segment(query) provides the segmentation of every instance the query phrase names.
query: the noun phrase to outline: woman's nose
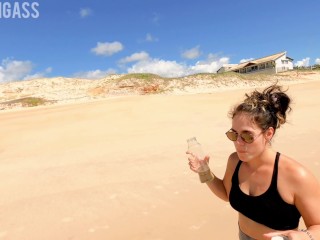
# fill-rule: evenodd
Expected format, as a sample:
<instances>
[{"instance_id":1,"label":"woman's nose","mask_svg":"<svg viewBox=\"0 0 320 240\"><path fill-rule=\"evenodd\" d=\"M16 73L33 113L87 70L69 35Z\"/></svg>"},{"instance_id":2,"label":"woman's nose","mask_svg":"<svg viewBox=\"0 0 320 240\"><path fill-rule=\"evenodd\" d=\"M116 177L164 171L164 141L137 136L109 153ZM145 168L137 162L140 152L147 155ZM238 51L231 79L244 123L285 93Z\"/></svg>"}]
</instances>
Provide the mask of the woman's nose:
<instances>
[{"instance_id":1,"label":"woman's nose","mask_svg":"<svg viewBox=\"0 0 320 240\"><path fill-rule=\"evenodd\" d=\"M239 134L237 137L237 140L234 142L240 145L244 145L245 143Z\"/></svg>"}]
</instances>

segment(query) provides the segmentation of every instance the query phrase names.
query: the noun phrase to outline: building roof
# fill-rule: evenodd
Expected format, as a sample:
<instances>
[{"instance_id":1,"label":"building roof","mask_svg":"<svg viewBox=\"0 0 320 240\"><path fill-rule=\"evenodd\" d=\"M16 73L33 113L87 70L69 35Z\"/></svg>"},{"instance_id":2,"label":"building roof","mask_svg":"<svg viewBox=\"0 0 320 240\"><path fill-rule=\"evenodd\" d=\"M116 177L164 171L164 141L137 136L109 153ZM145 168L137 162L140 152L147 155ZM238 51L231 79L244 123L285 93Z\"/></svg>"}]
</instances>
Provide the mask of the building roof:
<instances>
[{"instance_id":1,"label":"building roof","mask_svg":"<svg viewBox=\"0 0 320 240\"><path fill-rule=\"evenodd\" d=\"M227 69L228 70L238 65L239 64L224 64L216 71L218 72L222 69Z\"/></svg>"},{"instance_id":2,"label":"building roof","mask_svg":"<svg viewBox=\"0 0 320 240\"><path fill-rule=\"evenodd\" d=\"M255 65L271 61L274 61L279 58L286 54L286 51L285 51L283 52L282 52L271 55L265 57L252 60L247 61L239 64L236 66L229 69L229 71L232 71L240 69L250 65ZM289 59L291 59L290 57Z\"/></svg>"}]
</instances>

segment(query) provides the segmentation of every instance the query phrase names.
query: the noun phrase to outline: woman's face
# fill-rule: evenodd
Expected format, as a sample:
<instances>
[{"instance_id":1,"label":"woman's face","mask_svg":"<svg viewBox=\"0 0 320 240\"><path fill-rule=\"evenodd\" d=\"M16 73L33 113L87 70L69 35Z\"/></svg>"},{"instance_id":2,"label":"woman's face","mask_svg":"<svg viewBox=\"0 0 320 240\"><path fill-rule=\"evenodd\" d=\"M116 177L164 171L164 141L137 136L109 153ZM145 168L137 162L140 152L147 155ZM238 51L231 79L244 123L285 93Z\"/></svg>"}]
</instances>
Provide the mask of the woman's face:
<instances>
[{"instance_id":1,"label":"woman's face","mask_svg":"<svg viewBox=\"0 0 320 240\"><path fill-rule=\"evenodd\" d=\"M254 123L248 114L244 113L239 113L233 117L232 122L232 130L237 133L238 133L238 137L236 141L234 141L234 145L239 158L243 161L248 161L253 158L259 155L265 150L267 140L264 136L264 133L260 127ZM247 133L252 134L254 139L252 143L246 143L240 136L241 133Z\"/></svg>"}]
</instances>

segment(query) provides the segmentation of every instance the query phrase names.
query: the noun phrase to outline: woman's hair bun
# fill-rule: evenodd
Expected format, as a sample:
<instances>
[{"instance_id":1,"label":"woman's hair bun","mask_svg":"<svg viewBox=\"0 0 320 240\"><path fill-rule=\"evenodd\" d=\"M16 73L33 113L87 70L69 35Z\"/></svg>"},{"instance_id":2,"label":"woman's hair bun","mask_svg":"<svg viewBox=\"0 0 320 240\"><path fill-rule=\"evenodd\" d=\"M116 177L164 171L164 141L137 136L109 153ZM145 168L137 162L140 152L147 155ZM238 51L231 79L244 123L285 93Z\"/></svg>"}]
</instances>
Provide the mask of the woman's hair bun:
<instances>
[{"instance_id":1,"label":"woman's hair bun","mask_svg":"<svg viewBox=\"0 0 320 240\"><path fill-rule=\"evenodd\" d=\"M284 124L286 121L286 112L291 110L290 104L291 100L287 94L283 91L281 86L275 84L263 90L263 94L268 102L269 102L269 111L271 111L271 113L275 114L278 120L278 125Z\"/></svg>"},{"instance_id":2,"label":"woman's hair bun","mask_svg":"<svg viewBox=\"0 0 320 240\"><path fill-rule=\"evenodd\" d=\"M276 129L286 122L287 111L291 111L290 104L291 101L289 96L285 93L286 91L282 90L282 86L277 85L277 83L266 88L262 91L255 90L249 94L245 94L245 99L242 103L238 105L229 113L232 119L236 114L245 112L252 116L255 123L259 125L261 129L265 130L272 126L275 130Z\"/></svg>"}]
</instances>

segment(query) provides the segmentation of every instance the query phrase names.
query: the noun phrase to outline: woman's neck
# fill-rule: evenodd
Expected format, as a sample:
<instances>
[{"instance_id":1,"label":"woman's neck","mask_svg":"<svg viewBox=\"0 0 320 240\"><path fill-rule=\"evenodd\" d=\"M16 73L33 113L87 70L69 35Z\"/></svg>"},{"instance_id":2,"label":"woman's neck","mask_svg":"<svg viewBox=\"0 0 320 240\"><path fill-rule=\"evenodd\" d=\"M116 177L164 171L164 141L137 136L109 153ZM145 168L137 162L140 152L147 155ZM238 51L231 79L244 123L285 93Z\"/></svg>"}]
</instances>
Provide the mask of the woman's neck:
<instances>
[{"instance_id":1,"label":"woman's neck","mask_svg":"<svg viewBox=\"0 0 320 240\"><path fill-rule=\"evenodd\" d=\"M267 148L260 154L256 156L249 161L245 162L246 165L253 171L257 170L258 169L263 166L269 165L273 166L274 161L276 153L275 151L270 148Z\"/></svg>"}]
</instances>

